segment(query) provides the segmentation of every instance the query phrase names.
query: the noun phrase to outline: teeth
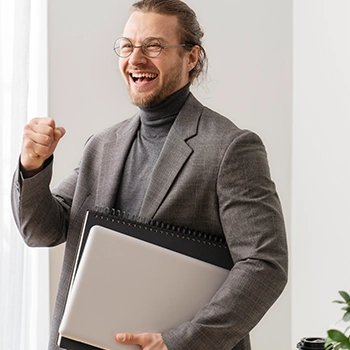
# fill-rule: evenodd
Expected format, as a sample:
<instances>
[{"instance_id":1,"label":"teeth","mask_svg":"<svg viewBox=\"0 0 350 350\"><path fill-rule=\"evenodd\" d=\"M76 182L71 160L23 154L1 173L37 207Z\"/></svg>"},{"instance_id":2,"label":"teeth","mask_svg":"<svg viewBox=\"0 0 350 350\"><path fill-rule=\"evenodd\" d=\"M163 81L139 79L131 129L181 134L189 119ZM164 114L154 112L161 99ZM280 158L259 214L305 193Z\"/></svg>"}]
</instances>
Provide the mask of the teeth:
<instances>
[{"instance_id":1,"label":"teeth","mask_svg":"<svg viewBox=\"0 0 350 350\"><path fill-rule=\"evenodd\" d=\"M156 78L157 76L156 74L148 73L133 73L132 76L134 78L150 78L148 79Z\"/></svg>"}]
</instances>

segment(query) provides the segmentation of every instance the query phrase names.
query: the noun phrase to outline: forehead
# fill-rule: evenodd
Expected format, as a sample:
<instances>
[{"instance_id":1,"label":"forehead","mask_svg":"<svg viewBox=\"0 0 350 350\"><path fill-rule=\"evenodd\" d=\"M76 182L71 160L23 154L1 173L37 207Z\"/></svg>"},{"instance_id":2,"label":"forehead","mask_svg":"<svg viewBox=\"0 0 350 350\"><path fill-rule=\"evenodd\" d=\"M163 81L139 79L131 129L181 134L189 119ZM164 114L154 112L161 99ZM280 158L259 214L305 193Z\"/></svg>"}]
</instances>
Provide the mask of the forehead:
<instances>
[{"instance_id":1,"label":"forehead","mask_svg":"<svg viewBox=\"0 0 350 350\"><path fill-rule=\"evenodd\" d=\"M123 36L127 37L134 41L142 41L148 37L161 37L165 40L170 42L178 40L178 33L177 26L178 22L177 17L173 16L164 15L151 12L146 13L137 11L131 14L124 28Z\"/></svg>"}]
</instances>

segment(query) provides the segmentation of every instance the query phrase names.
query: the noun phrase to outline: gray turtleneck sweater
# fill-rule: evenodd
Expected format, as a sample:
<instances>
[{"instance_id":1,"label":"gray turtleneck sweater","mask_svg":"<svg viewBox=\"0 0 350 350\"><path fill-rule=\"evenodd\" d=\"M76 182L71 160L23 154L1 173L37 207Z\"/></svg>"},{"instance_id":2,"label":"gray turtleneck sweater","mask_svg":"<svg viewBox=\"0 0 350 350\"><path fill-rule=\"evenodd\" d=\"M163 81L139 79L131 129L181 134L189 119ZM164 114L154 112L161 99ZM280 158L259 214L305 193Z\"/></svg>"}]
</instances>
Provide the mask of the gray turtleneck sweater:
<instances>
[{"instance_id":1,"label":"gray turtleneck sweater","mask_svg":"<svg viewBox=\"0 0 350 350\"><path fill-rule=\"evenodd\" d=\"M154 107L148 108L140 108L140 119L141 123L135 139L130 149L123 171L123 176L118 191L116 201L115 208L136 216L139 214L152 172L164 144L169 131L189 94L189 84L173 94L160 104Z\"/></svg>"}]
</instances>

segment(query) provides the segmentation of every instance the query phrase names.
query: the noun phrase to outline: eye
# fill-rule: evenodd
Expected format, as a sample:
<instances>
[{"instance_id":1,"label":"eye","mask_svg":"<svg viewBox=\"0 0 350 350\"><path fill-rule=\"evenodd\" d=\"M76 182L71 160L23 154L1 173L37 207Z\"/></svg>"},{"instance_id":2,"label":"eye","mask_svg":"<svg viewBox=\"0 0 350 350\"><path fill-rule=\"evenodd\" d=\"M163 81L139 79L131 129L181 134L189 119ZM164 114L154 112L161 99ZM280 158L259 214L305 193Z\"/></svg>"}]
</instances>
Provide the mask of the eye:
<instances>
[{"instance_id":1,"label":"eye","mask_svg":"<svg viewBox=\"0 0 350 350\"><path fill-rule=\"evenodd\" d=\"M150 38L145 40L143 45L144 49L148 51L149 52L158 52L161 50L162 46L159 40L154 38Z\"/></svg>"},{"instance_id":2,"label":"eye","mask_svg":"<svg viewBox=\"0 0 350 350\"><path fill-rule=\"evenodd\" d=\"M132 43L128 38L121 37L117 39L114 46L114 50L116 54L120 57L125 58L131 55L132 51L133 51L134 47Z\"/></svg>"},{"instance_id":3,"label":"eye","mask_svg":"<svg viewBox=\"0 0 350 350\"><path fill-rule=\"evenodd\" d=\"M154 42L150 43L148 43L146 47L149 48L159 48L162 46L158 43Z\"/></svg>"},{"instance_id":4,"label":"eye","mask_svg":"<svg viewBox=\"0 0 350 350\"><path fill-rule=\"evenodd\" d=\"M129 40L125 38L120 38L117 44L117 47L121 53L125 53L129 52L133 50L133 46L130 40Z\"/></svg>"},{"instance_id":5,"label":"eye","mask_svg":"<svg viewBox=\"0 0 350 350\"><path fill-rule=\"evenodd\" d=\"M131 49L133 47L131 43L127 42L122 42L120 45L120 49L123 50Z\"/></svg>"}]
</instances>

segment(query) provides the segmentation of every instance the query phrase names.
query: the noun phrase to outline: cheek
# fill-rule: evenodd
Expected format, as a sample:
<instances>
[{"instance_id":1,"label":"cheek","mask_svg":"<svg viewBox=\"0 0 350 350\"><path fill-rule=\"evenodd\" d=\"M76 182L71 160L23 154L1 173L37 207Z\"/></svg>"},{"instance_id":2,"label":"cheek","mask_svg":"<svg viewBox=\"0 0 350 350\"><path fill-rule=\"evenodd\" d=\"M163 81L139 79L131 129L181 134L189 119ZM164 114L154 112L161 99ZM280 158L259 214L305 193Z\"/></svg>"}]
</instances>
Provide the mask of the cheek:
<instances>
[{"instance_id":1,"label":"cheek","mask_svg":"<svg viewBox=\"0 0 350 350\"><path fill-rule=\"evenodd\" d=\"M121 59L120 57L119 62L119 67L120 71L123 75L125 74L125 70L127 65L127 60L125 59Z\"/></svg>"}]
</instances>

